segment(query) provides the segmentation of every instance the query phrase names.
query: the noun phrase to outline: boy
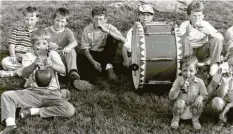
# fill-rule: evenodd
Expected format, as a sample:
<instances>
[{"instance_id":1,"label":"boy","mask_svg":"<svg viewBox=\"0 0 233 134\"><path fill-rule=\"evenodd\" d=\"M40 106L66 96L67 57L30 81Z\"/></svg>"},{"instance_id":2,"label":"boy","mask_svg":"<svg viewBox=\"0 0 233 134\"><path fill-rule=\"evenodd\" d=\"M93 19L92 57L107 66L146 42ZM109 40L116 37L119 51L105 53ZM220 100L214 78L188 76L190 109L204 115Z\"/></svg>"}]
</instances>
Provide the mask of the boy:
<instances>
[{"instance_id":1,"label":"boy","mask_svg":"<svg viewBox=\"0 0 233 134\"><path fill-rule=\"evenodd\" d=\"M176 79L169 93L169 99L171 100L175 100L175 102L173 108L173 118L171 123L171 127L175 129L179 128L179 123L180 119L192 119L193 127L196 129L201 129L201 125L199 122L199 117L200 117L204 107L204 103L203 103L207 98L207 94L208 96L203 80L195 76L197 72L197 67L198 61L196 57L191 55L185 55L181 61L181 70L182 76Z\"/></svg>"},{"instance_id":2,"label":"boy","mask_svg":"<svg viewBox=\"0 0 233 134\"><path fill-rule=\"evenodd\" d=\"M131 51L131 43L133 28L132 28L128 31L125 42L122 48L122 53L124 61L123 60L123 65L128 68L131 64L131 57L130 59ZM147 4L140 6L139 9L139 16L138 18L141 23L144 23L151 22L153 19L154 12L152 6Z\"/></svg>"},{"instance_id":3,"label":"boy","mask_svg":"<svg viewBox=\"0 0 233 134\"><path fill-rule=\"evenodd\" d=\"M84 51L84 59L83 57L84 62L82 64L86 65L90 68L89 69L82 77L86 77L85 79L92 81L94 79L93 75L95 75L97 71L98 72L102 72L103 70L107 70L108 74L108 78L111 80L116 80L116 76L113 70L113 63L116 52L117 47L119 42L124 42L125 40L123 36L121 34L117 29L117 28L108 23L107 22L107 18L106 9L103 7L95 7L92 11L92 21L93 23L86 27L83 32L82 37L81 43L81 47Z\"/></svg>"},{"instance_id":4,"label":"boy","mask_svg":"<svg viewBox=\"0 0 233 134\"><path fill-rule=\"evenodd\" d=\"M180 25L180 31L182 35L183 54L184 56L190 54L195 54L199 60L203 61L207 59L207 58L210 58L210 72L208 73L212 76L215 74L218 68L218 64L220 63L221 59L221 57L223 37L209 22L203 20L204 16L203 12L204 8L203 4L199 1L195 1L188 5L187 13L190 19L184 22ZM207 60L206 63L199 63L199 67L205 64L209 61Z\"/></svg>"},{"instance_id":5,"label":"boy","mask_svg":"<svg viewBox=\"0 0 233 134\"><path fill-rule=\"evenodd\" d=\"M28 78L25 84L27 88L23 90L5 91L1 96L1 112L2 122L6 124L6 128L0 134L7 134L16 131L15 116L16 108L21 108L19 114L21 118L25 118L31 115L39 115L44 118L49 117L56 116L69 117L73 115L75 111L75 109L72 104L71 104L60 96L62 96L60 89L57 74L58 73L65 75L65 67L58 53L54 51L48 52L48 44L49 36L46 31L37 31L32 38L33 48L34 52L28 52L24 57L24 62L28 65L22 71L22 76ZM39 66L49 68L52 72L52 77L50 83L48 87L39 87L35 79L35 72Z\"/></svg>"},{"instance_id":6,"label":"boy","mask_svg":"<svg viewBox=\"0 0 233 134\"><path fill-rule=\"evenodd\" d=\"M46 29L51 35L51 46L53 49L57 49L56 51L59 53L62 58L64 64L65 64L69 78L69 84L77 89L82 90L83 90L86 88L92 89L93 88L92 85L89 84L84 81L81 81L77 69L77 64L76 60L77 56L75 49L76 46L78 45L73 32L68 28L66 28L67 23L68 25L68 20L70 16L70 12L67 9L63 8L58 8L55 13L53 18L54 20L54 24L51 26L46 28Z\"/></svg>"},{"instance_id":7,"label":"boy","mask_svg":"<svg viewBox=\"0 0 233 134\"><path fill-rule=\"evenodd\" d=\"M211 82L208 87L208 91L211 95L215 95L215 96L212 100L212 108L217 111L221 113L219 117L220 121L219 119L218 125L223 126L226 121L227 123L227 117L226 115L229 110L233 107L233 86L232 88L233 82L232 76L233 66L233 57L231 57L225 63L221 64L218 71L214 76Z\"/></svg>"},{"instance_id":8,"label":"boy","mask_svg":"<svg viewBox=\"0 0 233 134\"><path fill-rule=\"evenodd\" d=\"M22 58L24 54L31 50L32 45L31 44L30 37L33 31L37 30L36 25L36 24L38 21L38 12L36 8L34 7L30 7L29 5L23 12L24 17L23 18L24 25L15 27L12 33L11 37L9 41L9 54L11 55L3 59L1 64L4 69L0 71L0 77L20 76L22 76L21 75L18 70L20 68L23 66L22 63Z\"/></svg>"}]
</instances>

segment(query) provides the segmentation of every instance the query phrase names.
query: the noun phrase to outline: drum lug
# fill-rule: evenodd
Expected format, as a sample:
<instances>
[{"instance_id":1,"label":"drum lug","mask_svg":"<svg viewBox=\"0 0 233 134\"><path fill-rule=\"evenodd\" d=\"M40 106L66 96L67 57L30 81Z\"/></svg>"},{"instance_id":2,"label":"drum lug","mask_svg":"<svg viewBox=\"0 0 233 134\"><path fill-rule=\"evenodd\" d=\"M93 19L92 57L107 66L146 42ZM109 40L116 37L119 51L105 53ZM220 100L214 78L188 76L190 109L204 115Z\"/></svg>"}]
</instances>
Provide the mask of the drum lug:
<instances>
[{"instance_id":1,"label":"drum lug","mask_svg":"<svg viewBox=\"0 0 233 134\"><path fill-rule=\"evenodd\" d=\"M131 70L136 71L140 68L139 67L138 65L134 63L135 64L133 64L130 66Z\"/></svg>"}]
</instances>

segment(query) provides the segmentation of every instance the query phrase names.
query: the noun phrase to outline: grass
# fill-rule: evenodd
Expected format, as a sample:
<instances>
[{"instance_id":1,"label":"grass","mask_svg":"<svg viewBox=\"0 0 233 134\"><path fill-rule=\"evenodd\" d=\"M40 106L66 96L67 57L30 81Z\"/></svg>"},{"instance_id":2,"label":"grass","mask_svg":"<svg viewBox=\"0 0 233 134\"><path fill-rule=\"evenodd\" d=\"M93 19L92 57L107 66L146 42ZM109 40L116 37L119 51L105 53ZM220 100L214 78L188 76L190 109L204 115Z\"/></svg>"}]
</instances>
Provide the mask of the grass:
<instances>
[{"instance_id":1,"label":"grass","mask_svg":"<svg viewBox=\"0 0 233 134\"><path fill-rule=\"evenodd\" d=\"M223 128L219 133L213 130L218 119L218 115L207 107L204 111L200 119L203 127L199 132L193 129L190 121L181 122L181 127L177 130L170 129L170 122L172 118L171 107L171 103L166 96L170 87L158 86L150 86L140 91L135 91L130 76L126 75L125 71L121 64L122 60L119 48L115 62L116 72L119 77L119 81L115 83L111 83L102 76L96 81L96 89L91 92L81 92L71 89L72 94L71 103L76 107L76 113L71 119L54 117L55 118L42 119L36 116L23 120L17 120L18 129L16 134L65 134L63 133L72 134L145 134L160 134L199 133L203 133L207 134L222 133L227 134L233 133L233 131L229 126ZM104 5L108 10L108 21L115 26L125 35L126 31L132 26L137 17L135 11L130 8L123 8L117 9L106 6L112 2L83 1L77 2L71 1L67 2L57 1L2 1L1 9L1 18L0 29L2 33L0 39L1 47L0 60L7 55L7 42L11 33L12 27L20 23L21 16L20 12L29 5L38 7L41 12L41 18L37 25L40 27L46 27L52 24L51 16L57 7L68 7L73 14L69 22L68 27L74 31L76 39L80 44L81 35L83 28L89 24L91 20L90 16L90 12L93 7L97 5ZM205 2L206 12L205 18L219 30L223 34L233 23L232 14L233 2L227 1L214 1L210 2ZM0 92L12 89L21 89L21 85L25 82L22 78L0 78ZM179 23L183 21L188 17L184 14L166 13L155 12L155 21L176 21ZM208 72L203 68L198 75L205 80L205 83L208 84L208 78L202 74ZM164 94L158 91L166 91ZM0 131L4 128L0 126Z\"/></svg>"}]
</instances>

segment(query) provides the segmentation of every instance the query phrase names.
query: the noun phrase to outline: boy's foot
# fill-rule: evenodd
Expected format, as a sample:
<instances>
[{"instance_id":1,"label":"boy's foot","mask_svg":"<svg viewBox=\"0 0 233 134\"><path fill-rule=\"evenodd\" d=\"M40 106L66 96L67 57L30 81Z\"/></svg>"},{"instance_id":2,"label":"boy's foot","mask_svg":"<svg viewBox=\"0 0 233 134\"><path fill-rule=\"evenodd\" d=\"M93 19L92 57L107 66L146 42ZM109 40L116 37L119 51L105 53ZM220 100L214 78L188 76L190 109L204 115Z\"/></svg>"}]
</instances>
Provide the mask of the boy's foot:
<instances>
[{"instance_id":1,"label":"boy's foot","mask_svg":"<svg viewBox=\"0 0 233 134\"><path fill-rule=\"evenodd\" d=\"M0 70L0 77L11 77L15 76L15 72L14 71L10 71Z\"/></svg>"},{"instance_id":2,"label":"boy's foot","mask_svg":"<svg viewBox=\"0 0 233 134\"><path fill-rule=\"evenodd\" d=\"M89 91L94 89L94 86L90 83L86 81L82 80L74 80L73 85L75 88L81 91Z\"/></svg>"},{"instance_id":3,"label":"boy's foot","mask_svg":"<svg viewBox=\"0 0 233 134\"><path fill-rule=\"evenodd\" d=\"M71 99L71 94L69 90L67 89L61 89L62 98L63 98L68 101L69 100Z\"/></svg>"},{"instance_id":4,"label":"boy's foot","mask_svg":"<svg viewBox=\"0 0 233 134\"><path fill-rule=\"evenodd\" d=\"M69 78L72 83L74 80L80 80L80 77L77 71L75 70L71 70L69 73Z\"/></svg>"},{"instance_id":5,"label":"boy's foot","mask_svg":"<svg viewBox=\"0 0 233 134\"><path fill-rule=\"evenodd\" d=\"M171 124L171 128L176 129L179 127L179 119L174 119L173 117Z\"/></svg>"},{"instance_id":6,"label":"boy's foot","mask_svg":"<svg viewBox=\"0 0 233 134\"><path fill-rule=\"evenodd\" d=\"M209 76L214 76L216 73L218 69L218 65L219 64L215 63L211 65L209 74L211 75Z\"/></svg>"},{"instance_id":7,"label":"boy's foot","mask_svg":"<svg viewBox=\"0 0 233 134\"><path fill-rule=\"evenodd\" d=\"M193 127L194 129L199 130L201 129L201 125L199 121L198 120L194 120L192 121Z\"/></svg>"},{"instance_id":8,"label":"boy's foot","mask_svg":"<svg viewBox=\"0 0 233 134\"><path fill-rule=\"evenodd\" d=\"M208 59L203 62L198 62L198 66L201 67L206 65L210 65L210 58Z\"/></svg>"},{"instance_id":9,"label":"boy's foot","mask_svg":"<svg viewBox=\"0 0 233 134\"><path fill-rule=\"evenodd\" d=\"M4 130L0 132L0 134L15 134L16 132L17 125L16 127L16 125L12 125L10 126L6 126Z\"/></svg>"},{"instance_id":10,"label":"boy's foot","mask_svg":"<svg viewBox=\"0 0 233 134\"><path fill-rule=\"evenodd\" d=\"M216 131L220 131L223 127L225 124L222 120L221 121L220 119L216 125L215 129Z\"/></svg>"},{"instance_id":11,"label":"boy's foot","mask_svg":"<svg viewBox=\"0 0 233 134\"><path fill-rule=\"evenodd\" d=\"M117 79L117 77L113 69L114 68L110 68L106 71L108 72L108 76L109 80L116 81Z\"/></svg>"},{"instance_id":12,"label":"boy's foot","mask_svg":"<svg viewBox=\"0 0 233 134\"><path fill-rule=\"evenodd\" d=\"M22 119L29 117L31 114L31 112L29 108L23 108L21 109L20 109L19 113L19 117Z\"/></svg>"}]
</instances>

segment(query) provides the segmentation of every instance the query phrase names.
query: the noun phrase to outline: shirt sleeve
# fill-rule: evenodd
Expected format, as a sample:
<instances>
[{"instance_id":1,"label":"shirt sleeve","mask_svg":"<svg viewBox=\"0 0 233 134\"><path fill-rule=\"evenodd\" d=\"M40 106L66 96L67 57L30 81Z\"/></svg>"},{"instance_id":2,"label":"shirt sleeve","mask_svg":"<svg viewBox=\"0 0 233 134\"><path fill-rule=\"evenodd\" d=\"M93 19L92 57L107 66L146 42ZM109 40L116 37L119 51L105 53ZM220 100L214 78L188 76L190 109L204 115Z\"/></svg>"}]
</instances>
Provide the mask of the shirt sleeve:
<instances>
[{"instance_id":1,"label":"shirt sleeve","mask_svg":"<svg viewBox=\"0 0 233 134\"><path fill-rule=\"evenodd\" d=\"M66 30L68 31L67 34L68 39L69 43L74 42L72 41L76 41L74 34L70 29Z\"/></svg>"},{"instance_id":2,"label":"shirt sleeve","mask_svg":"<svg viewBox=\"0 0 233 134\"><path fill-rule=\"evenodd\" d=\"M172 87L169 93L169 99L172 100L176 99L180 92L180 90L175 90L178 89L180 86L180 80L181 80L183 79L180 78L176 79L172 86Z\"/></svg>"},{"instance_id":3,"label":"shirt sleeve","mask_svg":"<svg viewBox=\"0 0 233 134\"><path fill-rule=\"evenodd\" d=\"M90 43L88 41L88 37L87 33L88 35L86 28L85 28L82 34L81 41L81 49L89 49L90 47Z\"/></svg>"},{"instance_id":4,"label":"shirt sleeve","mask_svg":"<svg viewBox=\"0 0 233 134\"><path fill-rule=\"evenodd\" d=\"M133 28L132 28L128 31L124 45L124 47L126 47L128 51L131 51L131 46L132 34Z\"/></svg>"},{"instance_id":5,"label":"shirt sleeve","mask_svg":"<svg viewBox=\"0 0 233 134\"><path fill-rule=\"evenodd\" d=\"M206 87L203 81L204 80L199 79L199 83L200 95L205 99L208 95Z\"/></svg>"},{"instance_id":6,"label":"shirt sleeve","mask_svg":"<svg viewBox=\"0 0 233 134\"><path fill-rule=\"evenodd\" d=\"M13 44L16 45L17 43L17 37L16 39L17 35L17 31L18 31L15 27L12 33L11 38L9 40L9 44Z\"/></svg>"},{"instance_id":7,"label":"shirt sleeve","mask_svg":"<svg viewBox=\"0 0 233 134\"><path fill-rule=\"evenodd\" d=\"M63 63L61 58L59 54L55 51L51 51L49 55L49 59L50 57L52 62L53 63L63 66L65 69L64 63Z\"/></svg>"},{"instance_id":8,"label":"shirt sleeve","mask_svg":"<svg viewBox=\"0 0 233 134\"><path fill-rule=\"evenodd\" d=\"M188 22L186 21L182 23L181 24L179 28L179 32L181 33L181 35L185 34L187 25Z\"/></svg>"},{"instance_id":9,"label":"shirt sleeve","mask_svg":"<svg viewBox=\"0 0 233 134\"><path fill-rule=\"evenodd\" d=\"M114 26L109 24L108 23L108 27L110 31L118 34L122 36L121 32Z\"/></svg>"}]
</instances>

